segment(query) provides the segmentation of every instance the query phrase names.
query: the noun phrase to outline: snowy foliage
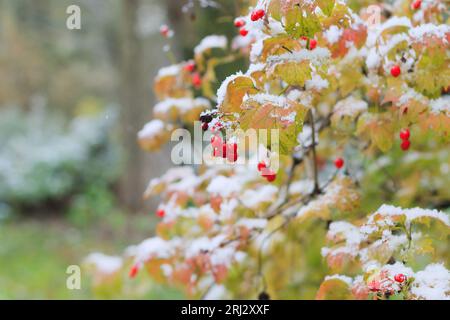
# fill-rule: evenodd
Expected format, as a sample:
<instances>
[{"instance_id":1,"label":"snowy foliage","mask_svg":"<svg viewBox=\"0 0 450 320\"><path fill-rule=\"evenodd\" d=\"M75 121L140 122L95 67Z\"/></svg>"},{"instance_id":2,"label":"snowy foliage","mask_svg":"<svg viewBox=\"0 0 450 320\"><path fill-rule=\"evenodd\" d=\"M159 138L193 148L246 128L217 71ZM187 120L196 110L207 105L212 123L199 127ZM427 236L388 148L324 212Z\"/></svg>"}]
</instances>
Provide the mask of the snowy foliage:
<instances>
[{"instance_id":1,"label":"snowy foliage","mask_svg":"<svg viewBox=\"0 0 450 320\"><path fill-rule=\"evenodd\" d=\"M144 268L158 281L182 287L190 297L255 298L261 291L275 298L311 298L311 292L317 291L317 299L448 299L450 291L448 270L444 264L448 258L448 245L439 239L447 239L450 228L448 214L443 210L413 208L409 210L383 203L393 203L408 207L448 207L450 117L448 111L450 30L445 24L441 1L423 1L423 15L419 17L406 0L385 7L388 13L377 26L368 25L366 9L360 4L352 10L344 1L261 0L234 20L238 32L229 50L227 39L216 35L203 39L194 51L195 72L187 61L160 72L155 82L155 92L161 102L155 107L155 118L165 123L163 131L153 130L162 123L157 122L144 129L140 141L144 148L151 150L167 141L168 132L179 126L190 126L193 120L184 116L182 110L194 108L196 98L207 99L216 107L210 112L198 110L211 133L229 133L226 143L244 144L235 133L240 129L279 129L279 153L270 150L270 143L262 143L262 152L249 146L238 156L259 157L257 162L177 168L150 182L144 196L160 196L161 202L157 214L160 219L155 237L127 250L128 266ZM213 89L216 78L211 69L222 63L229 63L238 55L248 57L249 68L228 76ZM215 47L229 53L228 58L210 56ZM202 81L191 81L198 70ZM273 168L274 159L279 160L279 168ZM380 208L368 215L369 208Z\"/></svg>"}]
</instances>

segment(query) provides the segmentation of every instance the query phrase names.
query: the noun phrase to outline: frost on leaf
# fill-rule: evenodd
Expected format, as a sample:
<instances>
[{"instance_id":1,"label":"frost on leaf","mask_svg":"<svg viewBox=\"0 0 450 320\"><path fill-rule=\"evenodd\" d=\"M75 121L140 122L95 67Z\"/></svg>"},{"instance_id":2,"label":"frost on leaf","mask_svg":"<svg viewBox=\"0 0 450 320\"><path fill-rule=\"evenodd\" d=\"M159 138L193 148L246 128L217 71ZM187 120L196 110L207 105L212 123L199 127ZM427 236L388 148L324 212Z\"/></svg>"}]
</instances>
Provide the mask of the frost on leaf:
<instances>
[{"instance_id":1,"label":"frost on leaf","mask_svg":"<svg viewBox=\"0 0 450 320\"><path fill-rule=\"evenodd\" d=\"M303 126L303 122L307 112L307 108L300 104L291 100L281 97L264 94L245 96L243 107L242 105L243 112L240 119L240 125L243 130L252 129L266 129L268 136L267 142L270 146L271 129L279 129L279 150L281 154L288 154L297 143L296 138L301 131Z\"/></svg>"},{"instance_id":2,"label":"frost on leaf","mask_svg":"<svg viewBox=\"0 0 450 320\"><path fill-rule=\"evenodd\" d=\"M226 79L222 84L218 91L218 96L219 110L224 113L241 112L241 107L243 100L244 96L248 94L254 94L257 90L253 79L247 76L241 74L237 74Z\"/></svg>"}]
</instances>

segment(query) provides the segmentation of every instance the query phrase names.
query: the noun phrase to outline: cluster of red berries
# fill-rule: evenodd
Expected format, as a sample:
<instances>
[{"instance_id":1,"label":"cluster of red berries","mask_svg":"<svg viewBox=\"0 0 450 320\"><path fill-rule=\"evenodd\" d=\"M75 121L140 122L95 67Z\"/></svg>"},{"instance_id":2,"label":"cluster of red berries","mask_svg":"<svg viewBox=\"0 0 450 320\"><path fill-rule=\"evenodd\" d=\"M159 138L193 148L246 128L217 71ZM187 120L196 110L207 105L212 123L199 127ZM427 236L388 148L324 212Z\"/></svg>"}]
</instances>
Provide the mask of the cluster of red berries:
<instances>
[{"instance_id":1,"label":"cluster of red berries","mask_svg":"<svg viewBox=\"0 0 450 320\"><path fill-rule=\"evenodd\" d=\"M202 115L200 116L200 120L202 123L202 129L203 131L207 131L209 127L209 125L213 119L214 118L210 115L206 114L207 115Z\"/></svg>"},{"instance_id":2,"label":"cluster of red berries","mask_svg":"<svg viewBox=\"0 0 450 320\"><path fill-rule=\"evenodd\" d=\"M240 35L244 37L248 35L249 31L245 28L246 23L245 20L241 19L236 19L238 20L235 20L234 24L236 28L240 28L239 33ZM256 10L251 14L250 19L255 22L265 17L266 12L262 9L258 9L260 10Z\"/></svg>"},{"instance_id":3,"label":"cluster of red berries","mask_svg":"<svg viewBox=\"0 0 450 320\"><path fill-rule=\"evenodd\" d=\"M258 9L260 10L256 10L252 12L251 16L251 20L253 21L257 21L261 19L265 16L265 11L262 9Z\"/></svg>"},{"instance_id":4,"label":"cluster of red berries","mask_svg":"<svg viewBox=\"0 0 450 320\"><path fill-rule=\"evenodd\" d=\"M187 72L191 73L191 81L193 86L197 89L198 89L201 87L202 83L202 78L200 74L201 73L195 72L196 68L196 65L194 61L190 61L185 65L183 69Z\"/></svg>"},{"instance_id":5,"label":"cluster of red berries","mask_svg":"<svg viewBox=\"0 0 450 320\"><path fill-rule=\"evenodd\" d=\"M213 148L213 156L216 157L221 157L231 162L236 162L238 158L238 153L237 149L238 149L237 143L228 143L224 142L222 138L218 135L214 135L211 139L211 144Z\"/></svg>"},{"instance_id":6,"label":"cluster of red berries","mask_svg":"<svg viewBox=\"0 0 450 320\"><path fill-rule=\"evenodd\" d=\"M410 147L410 132L408 128L401 130L399 135L401 140L402 140L401 147L401 148L403 151L407 151Z\"/></svg>"},{"instance_id":7,"label":"cluster of red berries","mask_svg":"<svg viewBox=\"0 0 450 320\"><path fill-rule=\"evenodd\" d=\"M345 163L343 158L339 157L340 158L336 158L334 162L335 166L337 169L341 169L344 165Z\"/></svg>"},{"instance_id":8,"label":"cluster of red berries","mask_svg":"<svg viewBox=\"0 0 450 320\"><path fill-rule=\"evenodd\" d=\"M416 10L420 9L422 1L420 0L417 0L413 1L411 5L412 9Z\"/></svg>"},{"instance_id":9,"label":"cluster of red berries","mask_svg":"<svg viewBox=\"0 0 450 320\"><path fill-rule=\"evenodd\" d=\"M267 180L269 182L274 182L272 181L276 180L276 173L268 168L265 162L261 161L260 163L259 161L257 168L260 173L261 171L261 176Z\"/></svg>"},{"instance_id":10,"label":"cluster of red berries","mask_svg":"<svg viewBox=\"0 0 450 320\"><path fill-rule=\"evenodd\" d=\"M240 28L239 32L241 36L245 37L248 33L248 30L244 27L246 24L245 20L241 19L237 19L239 20L235 20L234 24L236 28Z\"/></svg>"},{"instance_id":11,"label":"cluster of red berries","mask_svg":"<svg viewBox=\"0 0 450 320\"><path fill-rule=\"evenodd\" d=\"M310 50L314 50L317 46L317 40L313 38L311 38L311 39L305 36L302 36L301 39L307 42L307 48Z\"/></svg>"}]
</instances>

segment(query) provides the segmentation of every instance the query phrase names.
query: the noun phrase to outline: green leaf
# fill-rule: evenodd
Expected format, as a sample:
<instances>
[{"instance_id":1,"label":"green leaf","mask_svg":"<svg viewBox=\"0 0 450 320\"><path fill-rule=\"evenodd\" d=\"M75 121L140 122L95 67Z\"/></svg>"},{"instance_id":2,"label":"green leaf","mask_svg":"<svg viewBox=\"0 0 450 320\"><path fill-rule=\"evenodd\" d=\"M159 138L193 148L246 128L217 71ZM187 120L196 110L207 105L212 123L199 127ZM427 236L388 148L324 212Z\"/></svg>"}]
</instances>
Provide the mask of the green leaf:
<instances>
[{"instance_id":1,"label":"green leaf","mask_svg":"<svg viewBox=\"0 0 450 320\"><path fill-rule=\"evenodd\" d=\"M335 5L335 0L316 0L316 2L317 4L325 15L330 16L332 12Z\"/></svg>"},{"instance_id":2,"label":"green leaf","mask_svg":"<svg viewBox=\"0 0 450 320\"><path fill-rule=\"evenodd\" d=\"M353 298L350 287L346 282L340 279L336 278L333 278L323 281L318 291L316 298L318 300L348 300Z\"/></svg>"},{"instance_id":3,"label":"green leaf","mask_svg":"<svg viewBox=\"0 0 450 320\"><path fill-rule=\"evenodd\" d=\"M252 129L268 129L268 147L271 143L278 144L280 154L289 154L298 143L297 138L303 127L303 122L308 109L302 105L291 101L288 106L281 106L269 101L262 103L251 98L245 102L244 111L240 118L240 125L243 130ZM278 129L279 137L279 141L271 141L271 129ZM286 119L291 117L294 112L296 117L291 121L287 121Z\"/></svg>"},{"instance_id":4,"label":"green leaf","mask_svg":"<svg viewBox=\"0 0 450 320\"><path fill-rule=\"evenodd\" d=\"M321 30L321 26L319 20L315 14L305 8L301 8L300 5L295 5L286 13L285 20L286 25L285 29L288 34L295 38L299 38L303 36L312 37Z\"/></svg>"},{"instance_id":5,"label":"green leaf","mask_svg":"<svg viewBox=\"0 0 450 320\"><path fill-rule=\"evenodd\" d=\"M305 85L305 81L311 79L311 72L310 63L308 59L300 62L291 61L289 62L280 63L275 66L274 74L283 80L283 81L292 86L301 86L301 87Z\"/></svg>"}]
</instances>

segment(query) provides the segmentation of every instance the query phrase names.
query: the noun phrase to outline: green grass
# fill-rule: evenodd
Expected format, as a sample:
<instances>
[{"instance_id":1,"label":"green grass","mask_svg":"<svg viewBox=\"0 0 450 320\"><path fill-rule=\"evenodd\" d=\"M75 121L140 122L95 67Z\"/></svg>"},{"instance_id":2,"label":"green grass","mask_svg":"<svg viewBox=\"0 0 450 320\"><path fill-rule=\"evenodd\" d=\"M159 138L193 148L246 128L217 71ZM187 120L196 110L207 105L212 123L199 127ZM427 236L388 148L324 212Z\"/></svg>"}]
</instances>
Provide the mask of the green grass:
<instances>
[{"instance_id":1,"label":"green grass","mask_svg":"<svg viewBox=\"0 0 450 320\"><path fill-rule=\"evenodd\" d=\"M94 220L76 224L72 221L55 215L12 219L8 221L0 222L0 299L85 299L102 298L93 294L88 276L82 273L82 290L70 290L66 288L66 270L69 265L80 265L84 257L95 250L112 255L120 255L128 245L138 243L153 234L154 221L150 216L136 215L115 212ZM136 294L113 293L109 298L132 298L139 297L151 299L183 298L178 291L161 286L151 285L151 289L137 296ZM132 285L137 288L143 281L148 282L148 276L144 274L138 277Z\"/></svg>"}]
</instances>

